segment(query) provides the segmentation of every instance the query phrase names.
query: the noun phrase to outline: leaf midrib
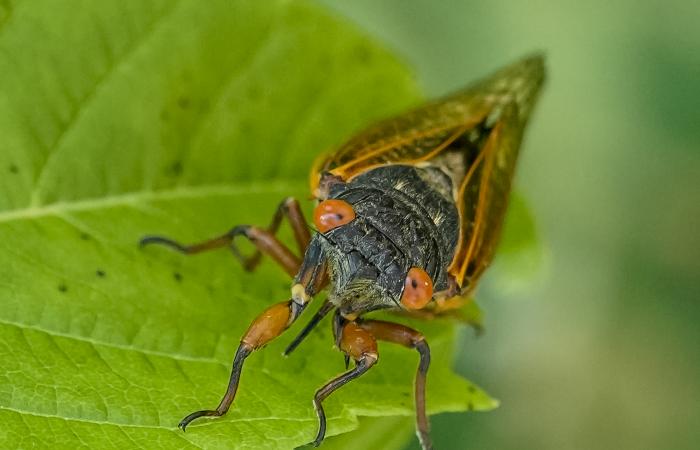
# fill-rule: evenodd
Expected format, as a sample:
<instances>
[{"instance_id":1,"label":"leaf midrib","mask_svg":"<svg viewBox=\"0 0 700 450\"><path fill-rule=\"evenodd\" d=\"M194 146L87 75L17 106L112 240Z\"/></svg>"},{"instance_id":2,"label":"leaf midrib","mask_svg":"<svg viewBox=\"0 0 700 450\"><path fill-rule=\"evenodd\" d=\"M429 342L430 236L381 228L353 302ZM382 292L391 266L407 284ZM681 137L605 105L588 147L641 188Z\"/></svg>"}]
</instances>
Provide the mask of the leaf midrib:
<instances>
[{"instance_id":1,"label":"leaf midrib","mask_svg":"<svg viewBox=\"0 0 700 450\"><path fill-rule=\"evenodd\" d=\"M125 206L135 207L152 202L199 198L211 196L253 194L281 193L286 194L303 187L303 182L296 180L276 180L265 182L256 181L192 186L180 186L168 189L136 191L97 198L91 198L60 202L40 206L17 209L0 212L0 226L5 223L27 220L34 220L46 217L57 217L65 213L97 210Z\"/></svg>"}]
</instances>

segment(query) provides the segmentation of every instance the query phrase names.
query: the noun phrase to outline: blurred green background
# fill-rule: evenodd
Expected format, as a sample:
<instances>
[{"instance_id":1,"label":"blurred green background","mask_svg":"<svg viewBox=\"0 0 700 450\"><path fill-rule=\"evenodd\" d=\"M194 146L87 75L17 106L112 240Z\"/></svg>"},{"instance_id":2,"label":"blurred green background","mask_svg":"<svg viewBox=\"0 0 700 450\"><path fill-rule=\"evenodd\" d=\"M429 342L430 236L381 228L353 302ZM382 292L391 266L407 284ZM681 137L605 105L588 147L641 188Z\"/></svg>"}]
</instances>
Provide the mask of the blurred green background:
<instances>
[{"instance_id":1,"label":"blurred green background","mask_svg":"<svg viewBox=\"0 0 700 450\"><path fill-rule=\"evenodd\" d=\"M433 419L433 433L437 449L700 449L700 305L700 3L687 1L548 2L395 0L342 2L326 0L327 5L394 49L414 67L428 94L441 95L533 50L547 52L549 80L527 135L516 183L535 214L545 254L543 266L534 281L504 286L497 274L498 264L486 277L478 295L486 314L486 334L478 340L465 331L458 363L459 370L501 400L502 405L495 413L442 415Z\"/></svg>"}]
</instances>

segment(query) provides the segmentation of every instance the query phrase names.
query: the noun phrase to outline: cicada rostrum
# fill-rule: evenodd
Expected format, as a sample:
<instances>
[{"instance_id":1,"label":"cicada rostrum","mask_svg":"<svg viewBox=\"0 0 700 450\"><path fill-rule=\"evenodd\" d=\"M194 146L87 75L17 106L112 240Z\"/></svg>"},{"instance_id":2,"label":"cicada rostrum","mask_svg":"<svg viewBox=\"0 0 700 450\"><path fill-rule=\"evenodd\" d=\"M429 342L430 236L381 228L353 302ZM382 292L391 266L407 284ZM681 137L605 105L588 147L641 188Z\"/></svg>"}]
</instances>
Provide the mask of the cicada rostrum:
<instances>
[{"instance_id":1,"label":"cicada rostrum","mask_svg":"<svg viewBox=\"0 0 700 450\"><path fill-rule=\"evenodd\" d=\"M183 429L197 417L225 415L234 400L244 362L249 355L280 335L300 316L320 289L329 288L326 301L285 351L289 354L324 316L334 311L332 323L336 345L355 366L333 379L316 391L313 401L320 425L313 444L318 445L324 439L326 423L322 401L343 385L367 372L378 360L377 340L392 342L417 350L420 359L415 380L415 402L418 436L424 449L432 448L425 406L425 383L430 360L429 344L420 332L403 325L364 317L367 312L385 309L436 315L462 306L493 257L504 217L523 131L545 76L542 56L525 58L462 91L370 126L327 157L320 159L311 173L311 189L318 202L313 213L313 234L296 199L290 197L281 202L268 228L241 225L220 236L195 245L184 245L160 236L146 236L140 244L162 243L188 255L228 246L249 271L255 268L263 253L277 262L293 279L290 299L267 308L254 320L242 338L236 352L227 392L216 409L192 412L178 424ZM285 217L290 224L303 259L299 257L274 236ZM234 239L240 236L252 242L258 251L247 258L238 251Z\"/></svg>"}]
</instances>

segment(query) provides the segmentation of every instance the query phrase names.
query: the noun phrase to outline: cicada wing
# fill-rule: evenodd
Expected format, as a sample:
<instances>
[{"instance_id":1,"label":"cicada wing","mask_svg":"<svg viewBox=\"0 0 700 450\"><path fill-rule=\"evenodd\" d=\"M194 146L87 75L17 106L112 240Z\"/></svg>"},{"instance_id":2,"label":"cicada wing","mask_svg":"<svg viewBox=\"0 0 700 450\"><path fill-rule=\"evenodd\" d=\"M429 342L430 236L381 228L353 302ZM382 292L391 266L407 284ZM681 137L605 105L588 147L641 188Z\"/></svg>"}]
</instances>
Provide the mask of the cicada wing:
<instances>
[{"instance_id":1,"label":"cicada wing","mask_svg":"<svg viewBox=\"0 0 700 450\"><path fill-rule=\"evenodd\" d=\"M541 60L527 60L507 77L501 78L497 83L502 89L500 95L501 101L492 108L484 126L484 137L478 153L470 165L461 183L457 196L457 204L460 214L460 236L453 262L449 271L465 293L474 287L481 274L491 262L497 246L507 207L510 190L524 128L544 79L544 67Z\"/></svg>"},{"instance_id":2,"label":"cicada wing","mask_svg":"<svg viewBox=\"0 0 700 450\"><path fill-rule=\"evenodd\" d=\"M401 115L374 124L362 131L330 155L326 155L317 160L311 174L312 192L317 185L320 173L329 172L347 181L356 175L374 166L393 163L413 163L430 160L449 150L460 148L468 156L462 159L463 164L470 164L478 150L475 145L483 132L482 128L494 111L509 102L518 101L520 113L526 115L529 110L526 106L531 104L534 93L532 88L533 80L539 78L537 85L541 82L543 70L542 57L538 55L524 59L506 68L460 92L432 102ZM461 174L466 172L462 167Z\"/></svg>"},{"instance_id":3,"label":"cicada wing","mask_svg":"<svg viewBox=\"0 0 700 450\"><path fill-rule=\"evenodd\" d=\"M452 97L441 101L433 102L399 116L376 123L353 137L336 151L318 160L311 174L311 188L315 188L322 172L329 172L346 180L375 166L393 163L413 163L430 159L438 154L470 129L475 127L485 118L488 111L485 107L469 100Z\"/></svg>"}]
</instances>

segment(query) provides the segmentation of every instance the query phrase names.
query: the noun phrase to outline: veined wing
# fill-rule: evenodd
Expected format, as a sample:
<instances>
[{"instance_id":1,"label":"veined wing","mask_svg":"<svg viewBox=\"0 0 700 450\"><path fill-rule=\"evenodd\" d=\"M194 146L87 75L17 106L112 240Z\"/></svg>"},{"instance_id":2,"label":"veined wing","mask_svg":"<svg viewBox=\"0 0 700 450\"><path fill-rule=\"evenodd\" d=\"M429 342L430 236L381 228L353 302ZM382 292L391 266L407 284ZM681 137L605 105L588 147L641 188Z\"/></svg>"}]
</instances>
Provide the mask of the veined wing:
<instances>
[{"instance_id":1,"label":"veined wing","mask_svg":"<svg viewBox=\"0 0 700 450\"><path fill-rule=\"evenodd\" d=\"M543 65L542 56L533 56L520 61L474 84L462 91L429 103L404 114L375 123L356 135L334 152L318 160L311 174L312 191L316 188L321 172L329 172L347 180L373 166L394 163L413 163L429 160L448 149L465 144L467 135L474 141L478 140L483 131L478 129L491 116L498 115L498 110L511 101L517 101L521 115L527 116L537 88L542 81ZM533 77L538 79L533 87Z\"/></svg>"}]
</instances>

